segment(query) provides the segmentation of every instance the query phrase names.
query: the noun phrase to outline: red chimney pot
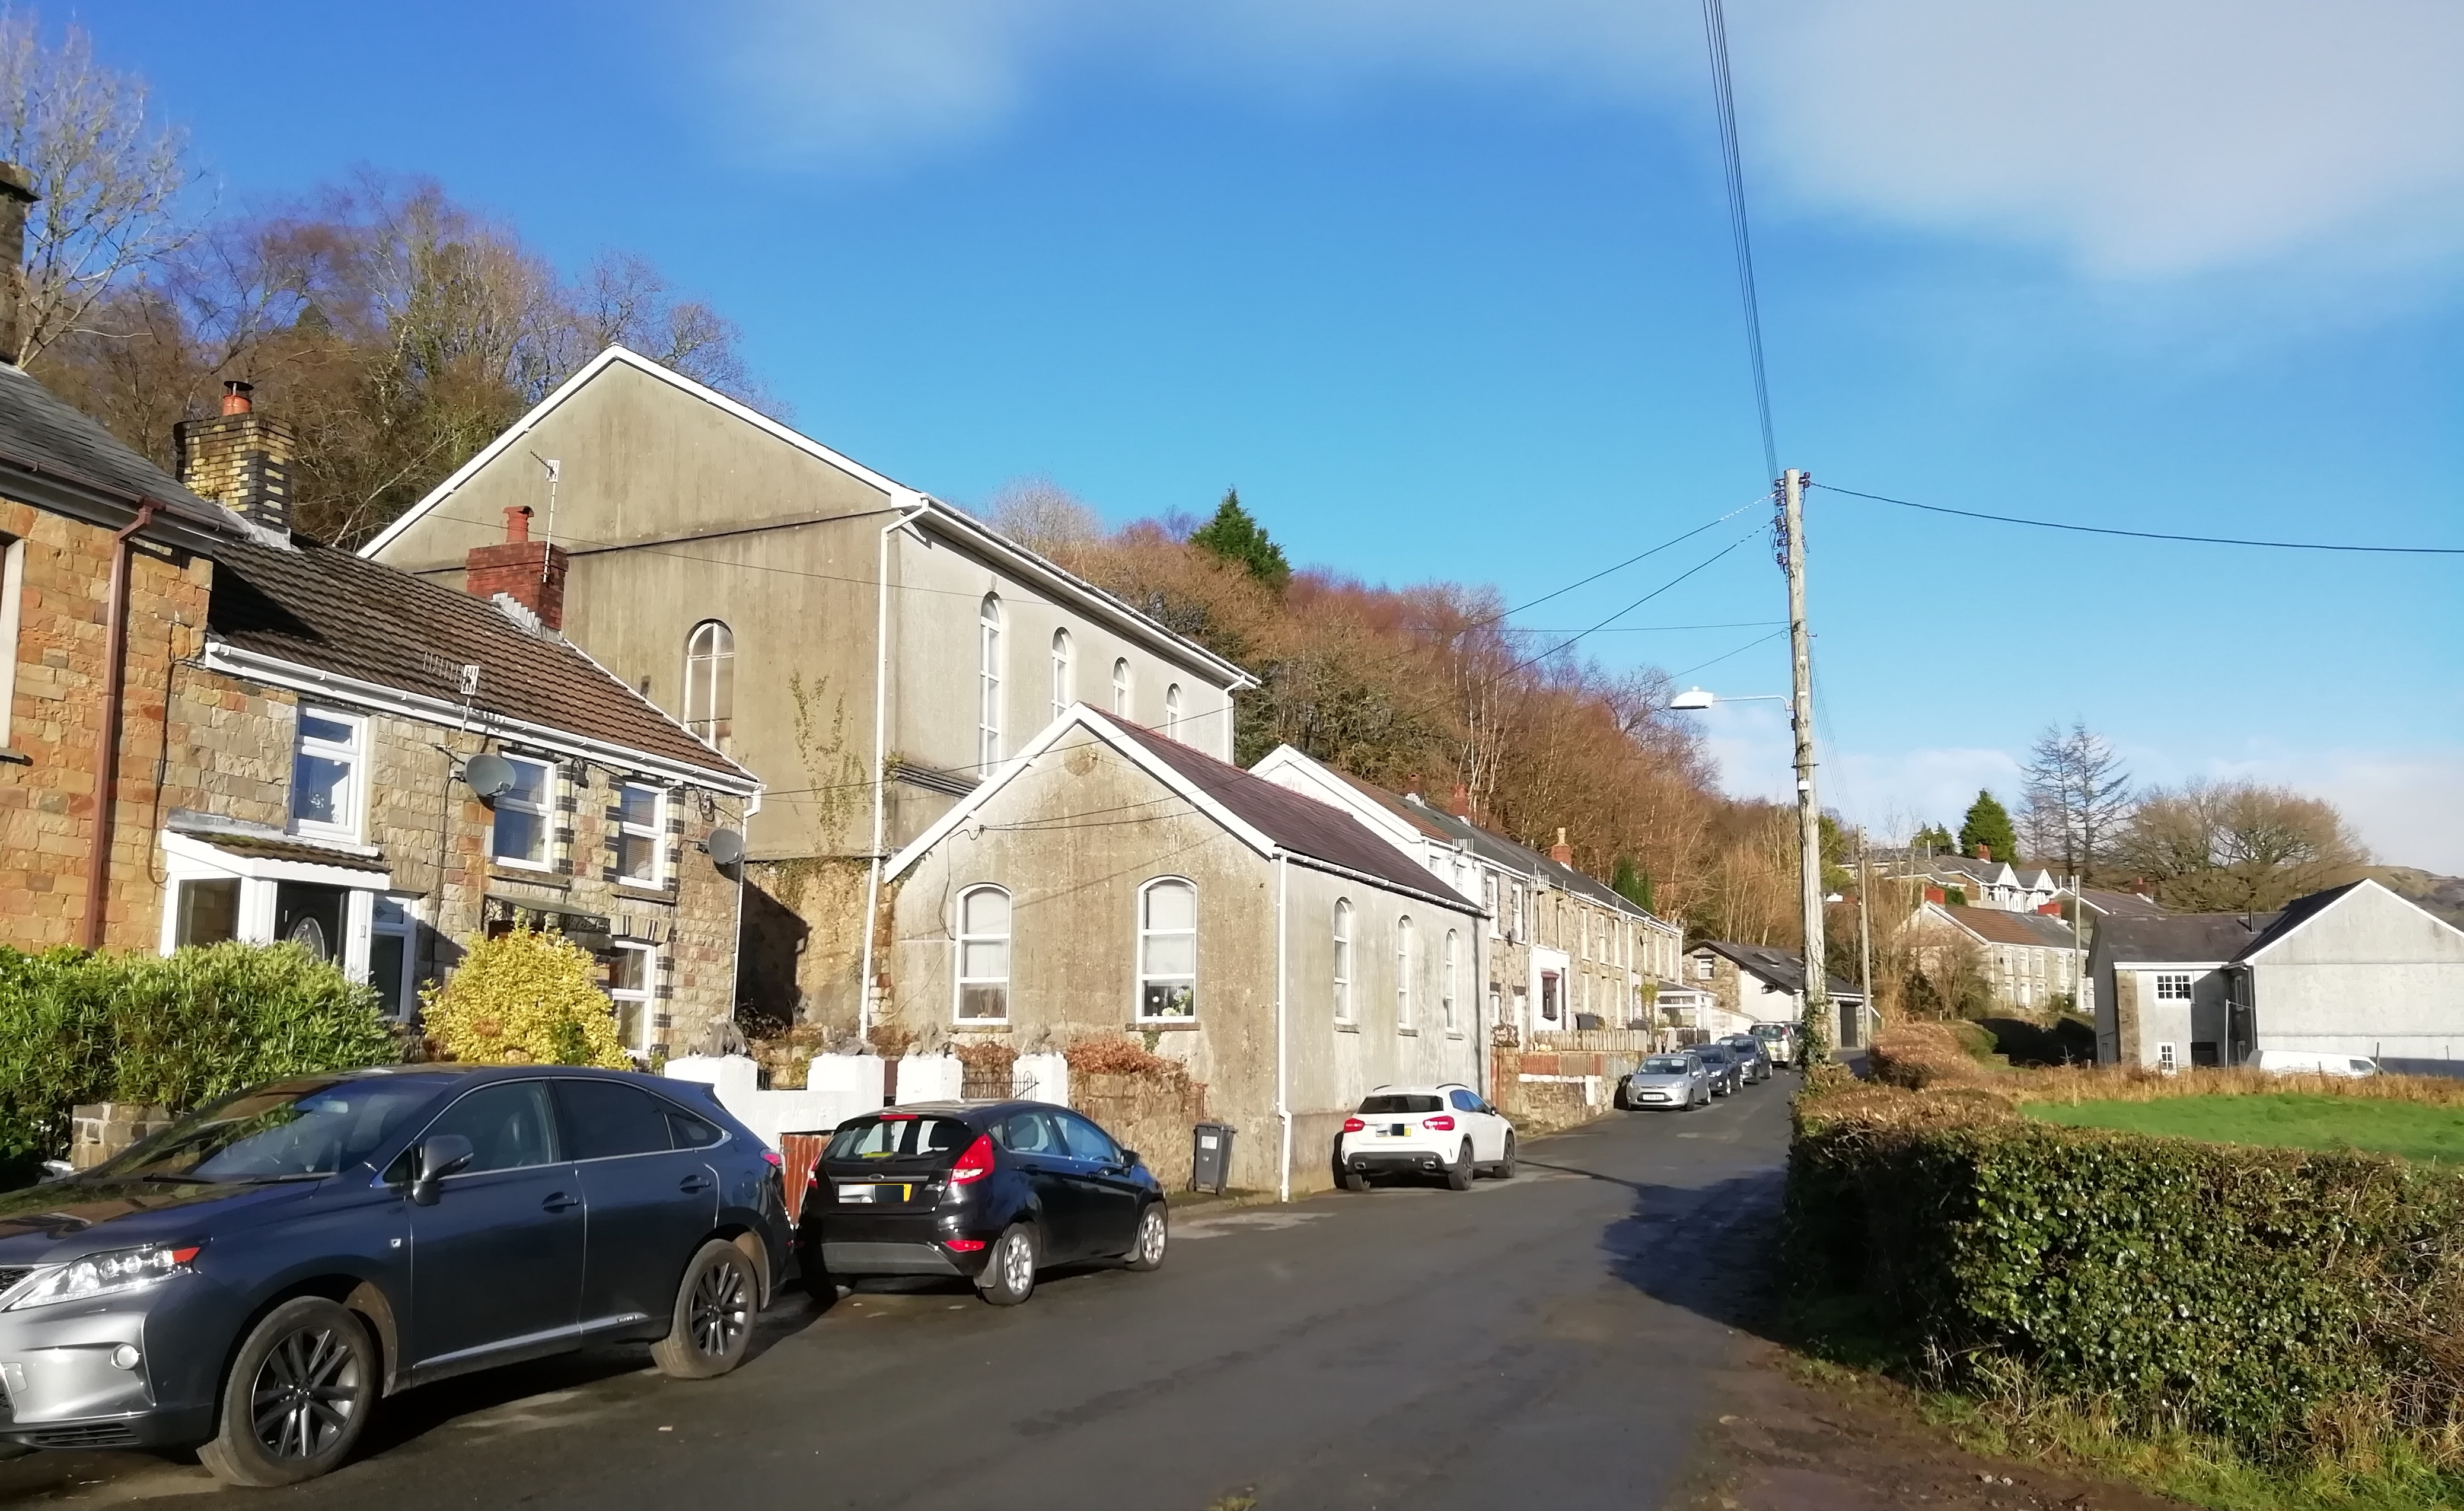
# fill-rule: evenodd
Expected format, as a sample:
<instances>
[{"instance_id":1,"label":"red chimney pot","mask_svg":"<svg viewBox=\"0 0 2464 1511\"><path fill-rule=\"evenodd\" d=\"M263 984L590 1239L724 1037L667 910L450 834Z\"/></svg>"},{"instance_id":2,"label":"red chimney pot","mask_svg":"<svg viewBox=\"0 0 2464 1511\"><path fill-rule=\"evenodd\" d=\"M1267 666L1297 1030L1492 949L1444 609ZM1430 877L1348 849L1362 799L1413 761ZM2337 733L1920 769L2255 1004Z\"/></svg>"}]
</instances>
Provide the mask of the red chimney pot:
<instances>
[{"instance_id":1,"label":"red chimney pot","mask_svg":"<svg viewBox=\"0 0 2464 1511\"><path fill-rule=\"evenodd\" d=\"M506 533L505 539L507 544L525 543L529 538L529 523L534 512L530 507L517 505L505 507Z\"/></svg>"},{"instance_id":2,"label":"red chimney pot","mask_svg":"<svg viewBox=\"0 0 2464 1511\"><path fill-rule=\"evenodd\" d=\"M1976 847L1975 858L1981 861L1990 862L1992 858L1991 848L1990 844L1983 843L1979 843Z\"/></svg>"},{"instance_id":3,"label":"red chimney pot","mask_svg":"<svg viewBox=\"0 0 2464 1511\"><path fill-rule=\"evenodd\" d=\"M224 383L225 393L221 401L220 413L224 416L246 414L253 410L253 384L243 381L230 380Z\"/></svg>"}]
</instances>

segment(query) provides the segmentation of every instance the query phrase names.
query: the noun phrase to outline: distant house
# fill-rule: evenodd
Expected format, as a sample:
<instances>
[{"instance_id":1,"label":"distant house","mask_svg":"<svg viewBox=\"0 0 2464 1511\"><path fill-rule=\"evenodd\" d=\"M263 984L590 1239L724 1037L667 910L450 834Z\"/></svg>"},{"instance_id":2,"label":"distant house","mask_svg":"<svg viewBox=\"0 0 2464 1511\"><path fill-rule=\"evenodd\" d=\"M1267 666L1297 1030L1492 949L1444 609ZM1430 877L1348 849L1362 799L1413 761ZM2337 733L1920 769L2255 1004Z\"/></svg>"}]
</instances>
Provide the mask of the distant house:
<instances>
[{"instance_id":1,"label":"distant house","mask_svg":"<svg viewBox=\"0 0 2464 1511\"><path fill-rule=\"evenodd\" d=\"M2168 916L2172 911L2153 897L2140 892L2103 888L2086 887L2074 890L2066 888L2063 895L2075 895L2092 920L2118 918L2153 918ZM2092 935L2095 925L2092 921L2088 929Z\"/></svg>"},{"instance_id":2,"label":"distant house","mask_svg":"<svg viewBox=\"0 0 2464 1511\"><path fill-rule=\"evenodd\" d=\"M2098 931L2089 959L2097 988L2099 1060L2159 1068L2246 1063L2259 1049L2280 1049L2371 1057L2390 1070L2464 1076L2464 932L2372 880L2300 897L2276 914L2212 913L2107 919Z\"/></svg>"},{"instance_id":3,"label":"distant house","mask_svg":"<svg viewBox=\"0 0 2464 1511\"><path fill-rule=\"evenodd\" d=\"M2053 906L2063 890L2050 870L2040 865L2019 865L1995 858L1982 844L1973 858L1954 855L1909 856L1890 865L1884 874L1893 879L1922 881L1926 901L2016 912L2035 912Z\"/></svg>"},{"instance_id":4,"label":"distant house","mask_svg":"<svg viewBox=\"0 0 2464 1511\"><path fill-rule=\"evenodd\" d=\"M2079 961L2079 944L2070 927L2056 915L1925 902L1906 926L1920 942L1920 954L1939 953L1943 939L1963 939L1976 947L1986 961L1997 1006L2022 1011L2042 1010L2066 997L2077 1008Z\"/></svg>"},{"instance_id":5,"label":"distant house","mask_svg":"<svg viewBox=\"0 0 2464 1511\"><path fill-rule=\"evenodd\" d=\"M1690 1042L1748 1030L1754 1022L1799 1021L1803 1015L1806 975L1801 953L1729 941L1711 941L1699 945L1688 953L1687 983L1709 995L1710 1004L1699 1010L1699 1021L1683 1024ZM1834 1042L1853 1046L1860 1040L1855 1029L1862 1016L1863 996L1852 983L1834 976L1827 981L1829 995L1840 1017Z\"/></svg>"}]
</instances>

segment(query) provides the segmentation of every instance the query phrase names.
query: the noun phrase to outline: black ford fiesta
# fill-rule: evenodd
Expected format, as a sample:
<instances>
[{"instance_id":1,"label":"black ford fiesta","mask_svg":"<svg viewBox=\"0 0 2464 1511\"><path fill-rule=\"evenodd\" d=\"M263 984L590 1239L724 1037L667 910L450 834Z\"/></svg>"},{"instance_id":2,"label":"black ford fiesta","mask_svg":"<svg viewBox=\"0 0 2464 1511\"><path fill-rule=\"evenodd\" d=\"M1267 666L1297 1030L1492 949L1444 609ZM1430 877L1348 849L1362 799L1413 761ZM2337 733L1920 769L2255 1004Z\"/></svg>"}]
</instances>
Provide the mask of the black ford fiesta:
<instances>
[{"instance_id":1,"label":"black ford fiesta","mask_svg":"<svg viewBox=\"0 0 2464 1511\"><path fill-rule=\"evenodd\" d=\"M1150 1170L1088 1118L1061 1106L1024 1102L915 1104L860 1117L839 1127L817 1163L800 1213L797 1245L808 1290L826 1300L830 1281L888 1276L933 1276L969 1279L991 1303L1017 1304L1031 1295L1038 1270L1076 1261L1116 1259L1144 1272L1161 1265L1168 1238L1165 1193Z\"/></svg>"}]
</instances>

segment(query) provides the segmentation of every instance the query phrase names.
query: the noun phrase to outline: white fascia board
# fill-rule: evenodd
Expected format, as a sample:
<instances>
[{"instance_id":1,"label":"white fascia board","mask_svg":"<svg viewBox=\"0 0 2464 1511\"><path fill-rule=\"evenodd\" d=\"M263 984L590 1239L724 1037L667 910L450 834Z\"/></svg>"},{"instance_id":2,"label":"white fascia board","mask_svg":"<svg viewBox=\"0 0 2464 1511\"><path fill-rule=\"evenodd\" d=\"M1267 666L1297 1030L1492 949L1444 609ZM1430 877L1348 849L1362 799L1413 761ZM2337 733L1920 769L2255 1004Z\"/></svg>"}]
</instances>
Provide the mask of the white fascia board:
<instances>
[{"instance_id":1,"label":"white fascia board","mask_svg":"<svg viewBox=\"0 0 2464 1511\"><path fill-rule=\"evenodd\" d=\"M558 407L608 367L621 363L665 383L798 449L886 493L898 507L913 507L923 495L714 389L620 345L612 345L601 352L363 546L358 554L370 558L500 455L517 444Z\"/></svg>"},{"instance_id":2,"label":"white fascia board","mask_svg":"<svg viewBox=\"0 0 2464 1511\"><path fill-rule=\"evenodd\" d=\"M209 640L203 660L207 668L372 711L445 727L462 727L467 720L461 705L300 665ZM749 799L760 793L762 783L747 775L735 775L685 763L622 745L518 719L476 706L467 715L472 727L494 737L514 739L582 759Z\"/></svg>"},{"instance_id":3,"label":"white fascia board","mask_svg":"<svg viewBox=\"0 0 2464 1511\"><path fill-rule=\"evenodd\" d=\"M1070 601L1092 617L1109 622L1115 630L1210 677L1227 693L1260 686L1256 676L1163 625L1116 596L1089 582L1029 549L1004 537L962 511L928 495L920 495L927 508L915 522L957 544L992 558L1014 576L1036 582L1046 591Z\"/></svg>"},{"instance_id":4,"label":"white fascia board","mask_svg":"<svg viewBox=\"0 0 2464 1511\"><path fill-rule=\"evenodd\" d=\"M2200 972L2221 970L2233 963L2226 960L2199 961L2159 960L2146 961L2131 960L2117 960L2109 963L2112 970L2154 971L2167 973Z\"/></svg>"}]
</instances>

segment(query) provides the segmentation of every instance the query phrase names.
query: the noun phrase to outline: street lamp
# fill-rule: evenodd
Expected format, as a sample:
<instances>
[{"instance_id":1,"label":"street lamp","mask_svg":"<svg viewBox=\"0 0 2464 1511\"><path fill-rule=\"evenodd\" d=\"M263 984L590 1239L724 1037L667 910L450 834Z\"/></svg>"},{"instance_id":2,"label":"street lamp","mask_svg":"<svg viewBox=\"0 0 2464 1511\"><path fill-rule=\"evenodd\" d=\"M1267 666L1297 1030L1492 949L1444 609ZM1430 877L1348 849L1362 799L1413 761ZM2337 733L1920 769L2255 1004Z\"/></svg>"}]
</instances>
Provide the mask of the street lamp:
<instances>
[{"instance_id":1,"label":"street lamp","mask_svg":"<svg viewBox=\"0 0 2464 1511\"><path fill-rule=\"evenodd\" d=\"M1750 701L1790 701L1788 695L1742 695L1732 696L1715 695L1698 687L1673 696L1665 707L1672 712L1706 712L1716 704Z\"/></svg>"}]
</instances>

